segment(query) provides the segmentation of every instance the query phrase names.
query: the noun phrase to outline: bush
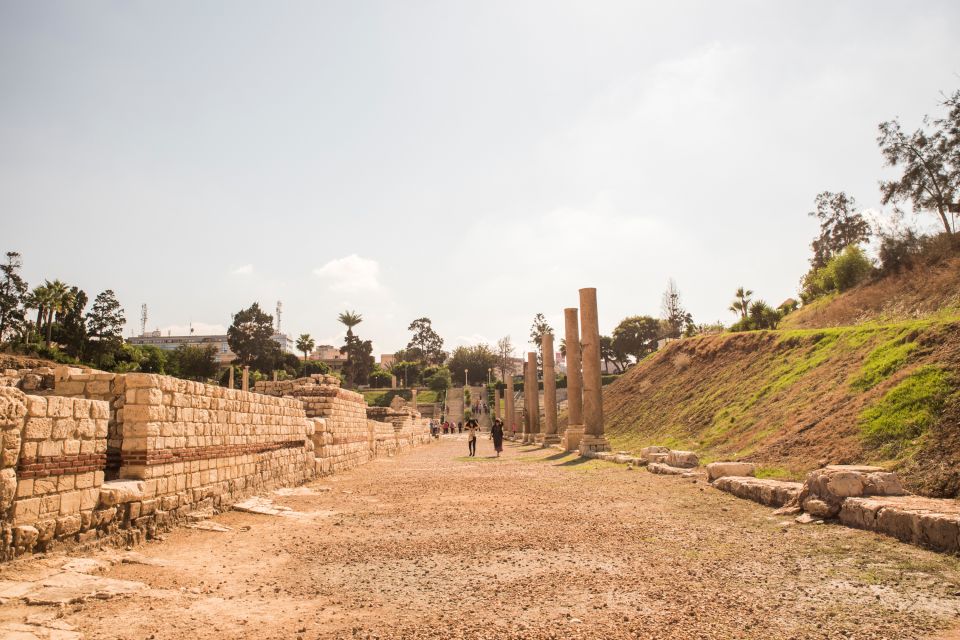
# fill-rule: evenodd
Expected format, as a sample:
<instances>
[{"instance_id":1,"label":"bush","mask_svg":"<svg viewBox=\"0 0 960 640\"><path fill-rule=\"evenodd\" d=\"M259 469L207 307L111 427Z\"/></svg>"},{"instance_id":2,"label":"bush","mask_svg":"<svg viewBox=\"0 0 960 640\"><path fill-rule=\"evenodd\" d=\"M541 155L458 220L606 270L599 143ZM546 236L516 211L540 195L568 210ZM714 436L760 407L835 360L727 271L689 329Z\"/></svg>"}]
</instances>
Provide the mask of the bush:
<instances>
[{"instance_id":1,"label":"bush","mask_svg":"<svg viewBox=\"0 0 960 640\"><path fill-rule=\"evenodd\" d=\"M872 262L859 247L851 245L842 252L831 258L824 267L812 270L805 275L802 281L801 299L806 303L833 292L843 292L862 282L872 274L874 269Z\"/></svg>"}]
</instances>

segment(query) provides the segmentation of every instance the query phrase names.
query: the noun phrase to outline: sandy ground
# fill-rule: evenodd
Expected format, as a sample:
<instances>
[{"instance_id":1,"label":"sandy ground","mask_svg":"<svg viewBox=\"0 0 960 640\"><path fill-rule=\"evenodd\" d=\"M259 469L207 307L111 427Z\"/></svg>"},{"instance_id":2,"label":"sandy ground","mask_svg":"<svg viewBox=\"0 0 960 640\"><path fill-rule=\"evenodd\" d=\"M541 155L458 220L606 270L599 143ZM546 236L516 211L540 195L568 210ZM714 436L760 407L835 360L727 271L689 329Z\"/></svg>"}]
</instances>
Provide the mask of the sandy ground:
<instances>
[{"instance_id":1,"label":"sandy ground","mask_svg":"<svg viewBox=\"0 0 960 640\"><path fill-rule=\"evenodd\" d=\"M478 459L465 458L466 442L459 436L268 498L293 510L282 517L229 511L213 519L230 531L181 529L136 549L141 561L120 563L121 551L108 550L84 556L105 561L95 576L146 584L141 591L57 606L28 605L14 597L0 608L0 624L48 618L89 638L739 638L907 638L950 637L960 615L960 561L871 534L830 525L801 525L689 479L659 476L600 461L584 461L549 450L509 445L502 460L491 459L490 440L481 439ZM0 580L17 580L70 559L61 557L16 562L0 569Z\"/></svg>"}]
</instances>

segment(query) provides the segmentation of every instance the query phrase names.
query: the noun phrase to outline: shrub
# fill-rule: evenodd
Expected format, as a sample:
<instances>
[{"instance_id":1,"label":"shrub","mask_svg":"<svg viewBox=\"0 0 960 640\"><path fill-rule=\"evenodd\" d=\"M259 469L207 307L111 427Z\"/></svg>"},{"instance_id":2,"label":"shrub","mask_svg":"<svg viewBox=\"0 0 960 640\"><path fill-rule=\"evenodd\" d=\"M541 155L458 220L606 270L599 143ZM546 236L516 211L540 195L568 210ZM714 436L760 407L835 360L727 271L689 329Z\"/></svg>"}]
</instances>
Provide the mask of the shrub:
<instances>
[{"instance_id":1,"label":"shrub","mask_svg":"<svg viewBox=\"0 0 960 640\"><path fill-rule=\"evenodd\" d=\"M842 252L831 258L826 265L818 269L813 269L804 276L802 283L801 299L807 304L817 298L832 292L843 292L862 282L872 274L874 268L870 260L858 246L850 245Z\"/></svg>"}]
</instances>

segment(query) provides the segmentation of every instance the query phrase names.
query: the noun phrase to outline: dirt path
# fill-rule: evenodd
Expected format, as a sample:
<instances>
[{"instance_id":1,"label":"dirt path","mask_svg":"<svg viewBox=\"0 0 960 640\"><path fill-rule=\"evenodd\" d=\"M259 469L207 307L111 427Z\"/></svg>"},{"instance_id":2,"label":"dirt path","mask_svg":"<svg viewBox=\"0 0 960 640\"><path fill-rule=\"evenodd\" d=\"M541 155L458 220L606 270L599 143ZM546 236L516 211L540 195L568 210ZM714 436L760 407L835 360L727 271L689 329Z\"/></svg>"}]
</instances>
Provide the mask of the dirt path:
<instances>
[{"instance_id":1,"label":"dirt path","mask_svg":"<svg viewBox=\"0 0 960 640\"><path fill-rule=\"evenodd\" d=\"M464 458L466 441L452 436L430 446L269 497L292 510L279 517L230 511L215 518L228 532L182 529L134 550L139 556L118 562L122 552L106 551L91 556L105 562L95 576L118 580L114 585L145 584L144 590L57 607L29 606L14 597L0 608L0 624L20 623L39 614L92 638L512 638L922 638L942 633L960 615L960 561L867 533L834 526L801 526L771 515L770 510L686 480L509 444L502 460L491 459L491 442L481 438L478 459ZM0 569L0 580L21 579L63 564L63 557L15 563Z\"/></svg>"}]
</instances>

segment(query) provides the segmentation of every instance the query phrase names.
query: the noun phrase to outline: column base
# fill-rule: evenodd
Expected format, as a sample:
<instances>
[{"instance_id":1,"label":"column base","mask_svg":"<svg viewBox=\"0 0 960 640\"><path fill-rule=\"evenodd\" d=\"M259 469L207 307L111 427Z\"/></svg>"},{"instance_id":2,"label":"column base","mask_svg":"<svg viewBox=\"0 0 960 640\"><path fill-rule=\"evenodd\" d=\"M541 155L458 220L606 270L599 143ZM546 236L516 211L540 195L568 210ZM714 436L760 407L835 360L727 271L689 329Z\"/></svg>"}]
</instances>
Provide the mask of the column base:
<instances>
[{"instance_id":1,"label":"column base","mask_svg":"<svg viewBox=\"0 0 960 640\"><path fill-rule=\"evenodd\" d=\"M581 454L588 452L592 453L611 450L609 443L603 435L598 437L588 434L584 434L581 439L579 446L579 450Z\"/></svg>"},{"instance_id":2,"label":"column base","mask_svg":"<svg viewBox=\"0 0 960 640\"><path fill-rule=\"evenodd\" d=\"M578 451L581 440L584 434L584 425L572 425L567 427L561 440L561 445L565 451Z\"/></svg>"},{"instance_id":3,"label":"column base","mask_svg":"<svg viewBox=\"0 0 960 640\"><path fill-rule=\"evenodd\" d=\"M521 442L524 444L529 444L533 442L532 435L533 434L525 433L522 435Z\"/></svg>"},{"instance_id":4,"label":"column base","mask_svg":"<svg viewBox=\"0 0 960 640\"><path fill-rule=\"evenodd\" d=\"M542 445L544 442L544 434L540 433L532 434L531 443L540 444Z\"/></svg>"},{"instance_id":5,"label":"column base","mask_svg":"<svg viewBox=\"0 0 960 640\"><path fill-rule=\"evenodd\" d=\"M543 442L544 446L550 446L558 444L561 442L560 436L556 434L545 434L543 438Z\"/></svg>"}]
</instances>

